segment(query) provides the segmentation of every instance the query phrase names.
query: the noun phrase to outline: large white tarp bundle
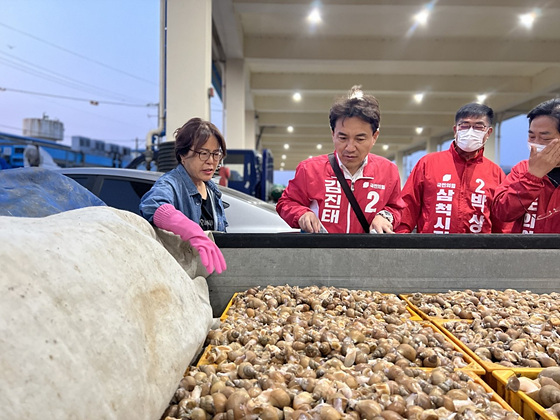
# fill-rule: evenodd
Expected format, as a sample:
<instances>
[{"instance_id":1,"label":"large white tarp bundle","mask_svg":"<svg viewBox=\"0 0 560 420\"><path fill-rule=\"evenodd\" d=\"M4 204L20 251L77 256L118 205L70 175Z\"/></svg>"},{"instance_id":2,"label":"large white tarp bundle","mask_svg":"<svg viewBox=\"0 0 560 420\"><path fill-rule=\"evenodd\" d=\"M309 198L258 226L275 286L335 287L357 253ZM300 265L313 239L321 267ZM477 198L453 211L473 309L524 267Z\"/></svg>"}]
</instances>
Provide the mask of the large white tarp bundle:
<instances>
[{"instance_id":1,"label":"large white tarp bundle","mask_svg":"<svg viewBox=\"0 0 560 420\"><path fill-rule=\"evenodd\" d=\"M158 419L166 408L187 366L199 350L212 322L212 315L205 278L197 275L200 265L187 244L170 234L165 237L165 247L149 223L134 214L105 207L89 207L40 218L0 217L0 411L5 419ZM180 263L167 251L167 247L183 257Z\"/></svg>"}]
</instances>

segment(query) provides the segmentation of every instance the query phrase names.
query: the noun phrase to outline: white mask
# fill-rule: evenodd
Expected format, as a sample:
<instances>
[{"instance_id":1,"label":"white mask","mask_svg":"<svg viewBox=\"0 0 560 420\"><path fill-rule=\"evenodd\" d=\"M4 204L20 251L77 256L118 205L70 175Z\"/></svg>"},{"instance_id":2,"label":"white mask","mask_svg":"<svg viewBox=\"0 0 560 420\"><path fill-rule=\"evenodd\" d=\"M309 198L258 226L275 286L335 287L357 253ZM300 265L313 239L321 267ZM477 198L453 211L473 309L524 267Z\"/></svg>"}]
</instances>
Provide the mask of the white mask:
<instances>
[{"instance_id":1,"label":"white mask","mask_svg":"<svg viewBox=\"0 0 560 420\"><path fill-rule=\"evenodd\" d=\"M472 127L467 130L461 130L457 131L457 135L456 142L457 146L462 150L466 152L472 152L477 150L483 147L485 143L484 137L488 131L476 131Z\"/></svg>"},{"instance_id":2,"label":"white mask","mask_svg":"<svg viewBox=\"0 0 560 420\"><path fill-rule=\"evenodd\" d=\"M547 145L538 144L530 142L528 142L528 147L531 152L531 147L533 147L535 148L537 153L542 151L546 146Z\"/></svg>"}]
</instances>

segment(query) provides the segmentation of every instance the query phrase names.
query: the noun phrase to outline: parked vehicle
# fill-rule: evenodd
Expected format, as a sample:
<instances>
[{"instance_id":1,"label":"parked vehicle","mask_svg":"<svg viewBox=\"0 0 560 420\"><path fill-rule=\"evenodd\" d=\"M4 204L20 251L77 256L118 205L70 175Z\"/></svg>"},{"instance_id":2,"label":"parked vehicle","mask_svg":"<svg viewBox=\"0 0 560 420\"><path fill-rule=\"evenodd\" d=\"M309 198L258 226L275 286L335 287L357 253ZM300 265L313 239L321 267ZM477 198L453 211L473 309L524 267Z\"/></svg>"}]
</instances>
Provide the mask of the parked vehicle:
<instances>
[{"instance_id":1,"label":"parked vehicle","mask_svg":"<svg viewBox=\"0 0 560 420\"><path fill-rule=\"evenodd\" d=\"M55 170L73 179L92 192L108 205L119 209L126 210L139 214L139 205L141 198L164 173L160 172L115 168L93 167L80 167L78 168L61 168ZM293 229L277 214L274 206L259 199L224 186L218 186L223 193L222 199L226 207L226 215L229 225L227 229L228 233L276 233L298 231Z\"/></svg>"}]
</instances>

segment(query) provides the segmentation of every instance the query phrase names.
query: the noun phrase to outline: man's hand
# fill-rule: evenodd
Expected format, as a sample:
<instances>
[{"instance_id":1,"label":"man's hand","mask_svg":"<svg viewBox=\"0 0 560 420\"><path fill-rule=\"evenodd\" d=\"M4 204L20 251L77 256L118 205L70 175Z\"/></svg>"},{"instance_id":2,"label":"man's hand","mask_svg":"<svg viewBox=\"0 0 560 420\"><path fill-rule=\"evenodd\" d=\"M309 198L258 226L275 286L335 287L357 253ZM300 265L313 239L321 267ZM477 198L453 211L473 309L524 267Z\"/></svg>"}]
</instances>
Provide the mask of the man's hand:
<instances>
[{"instance_id":1,"label":"man's hand","mask_svg":"<svg viewBox=\"0 0 560 420\"><path fill-rule=\"evenodd\" d=\"M384 217L380 215L376 215L373 220L370 227L370 233L394 233L392 223Z\"/></svg>"},{"instance_id":2,"label":"man's hand","mask_svg":"<svg viewBox=\"0 0 560 420\"><path fill-rule=\"evenodd\" d=\"M560 164L560 139L553 139L541 152L537 152L535 147L531 146L530 156L528 163L528 171L533 175L540 178L544 177L547 173Z\"/></svg>"},{"instance_id":3,"label":"man's hand","mask_svg":"<svg viewBox=\"0 0 560 420\"><path fill-rule=\"evenodd\" d=\"M321 229L321 224L315 213L310 211L305 213L299 218L298 223L302 230L308 233L319 233Z\"/></svg>"}]
</instances>

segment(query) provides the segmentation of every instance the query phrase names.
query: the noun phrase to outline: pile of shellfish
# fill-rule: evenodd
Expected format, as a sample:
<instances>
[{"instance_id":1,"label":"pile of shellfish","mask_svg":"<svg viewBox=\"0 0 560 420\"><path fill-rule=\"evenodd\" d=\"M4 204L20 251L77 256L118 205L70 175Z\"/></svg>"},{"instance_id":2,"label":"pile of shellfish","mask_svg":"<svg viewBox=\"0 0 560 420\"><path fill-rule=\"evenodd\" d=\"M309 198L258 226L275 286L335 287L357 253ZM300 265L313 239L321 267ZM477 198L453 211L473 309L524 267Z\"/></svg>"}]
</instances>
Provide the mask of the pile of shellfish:
<instances>
[{"instance_id":1,"label":"pile of shellfish","mask_svg":"<svg viewBox=\"0 0 560 420\"><path fill-rule=\"evenodd\" d=\"M541 368L560 365L560 331L556 323L539 314L535 314L527 317L513 317L497 321L493 318L473 321L469 323L462 321L449 321L442 325L461 341L467 347L483 360L512 368L522 367Z\"/></svg>"},{"instance_id":2,"label":"pile of shellfish","mask_svg":"<svg viewBox=\"0 0 560 420\"><path fill-rule=\"evenodd\" d=\"M455 336L467 347L483 360L512 368L523 367L542 368L560 365L560 293L539 294L528 291L507 290L503 291L483 289L475 292L471 290L459 291L451 291L432 295L428 294L415 293L408 297L411 303L430 317L457 320L444 323L443 326Z\"/></svg>"},{"instance_id":3,"label":"pile of shellfish","mask_svg":"<svg viewBox=\"0 0 560 420\"><path fill-rule=\"evenodd\" d=\"M560 367L549 367L542 370L535 379L521 376L519 377L512 375L507 382L507 388L515 392L522 391L542 406L546 408L547 413L551 416L560 417Z\"/></svg>"},{"instance_id":4,"label":"pile of shellfish","mask_svg":"<svg viewBox=\"0 0 560 420\"><path fill-rule=\"evenodd\" d=\"M236 295L221 326L208 334L203 364L188 370L164 415L164 419L286 419L386 419L516 419L520 417L493 401L488 390L470 374L457 369L467 366L463 353L429 324L413 321L404 301L395 296L375 292L316 286L305 288L287 286L275 287L269 286L263 289L254 288Z\"/></svg>"},{"instance_id":5,"label":"pile of shellfish","mask_svg":"<svg viewBox=\"0 0 560 420\"><path fill-rule=\"evenodd\" d=\"M497 321L501 319L506 319L512 316L528 317L534 314L540 314L554 319L560 323L560 293L540 294L529 291L518 291L511 289L502 291L490 289L481 289L477 291L467 290L433 294L414 293L407 298L419 309L430 317L449 319L481 319L490 317Z\"/></svg>"}]
</instances>

